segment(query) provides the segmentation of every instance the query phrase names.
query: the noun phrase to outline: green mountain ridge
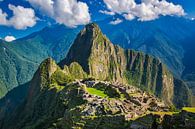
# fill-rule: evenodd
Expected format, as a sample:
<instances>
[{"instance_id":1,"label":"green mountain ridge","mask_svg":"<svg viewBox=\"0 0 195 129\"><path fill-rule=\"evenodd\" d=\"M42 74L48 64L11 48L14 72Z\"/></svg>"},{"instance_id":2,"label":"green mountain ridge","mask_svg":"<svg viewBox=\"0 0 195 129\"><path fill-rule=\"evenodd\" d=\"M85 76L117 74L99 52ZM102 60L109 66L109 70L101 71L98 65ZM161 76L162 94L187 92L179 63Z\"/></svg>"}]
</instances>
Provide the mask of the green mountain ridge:
<instances>
[{"instance_id":1,"label":"green mountain ridge","mask_svg":"<svg viewBox=\"0 0 195 129\"><path fill-rule=\"evenodd\" d=\"M19 39L10 43L4 41L0 41L0 98L4 96L9 91L13 89L13 88L26 83L31 80L34 73L37 69L41 62L46 58L51 57L55 59L56 61L60 61L64 56L68 50L76 35L79 29L80 28L74 29L70 29L66 28L63 26L55 26L53 27L48 27L38 32L36 32L24 38ZM54 33L58 32L58 34Z\"/></svg>"},{"instance_id":2,"label":"green mountain ridge","mask_svg":"<svg viewBox=\"0 0 195 129\"><path fill-rule=\"evenodd\" d=\"M21 104L10 114L4 116L0 121L0 128L5 129L35 129L39 128L44 129L51 129L58 128L62 129L77 128L82 128L89 129L94 127L99 129L108 128L114 128L119 129L130 128L131 120L136 118L138 116L146 115L147 113L169 111L173 103L179 106L184 106L189 104L186 100L190 99L190 97L186 85L181 81L177 81L177 86L173 76L161 62L157 59L145 54L131 50L124 50L118 46L114 46L102 33L98 26L95 24L89 24L79 33L66 58L57 65L53 59L49 58L42 62L29 84L29 90L27 96L22 104ZM176 87L181 96L176 104L174 100L175 95L174 88ZM149 82L151 85L153 81L157 82L150 88ZM183 95L181 90L186 91L187 94ZM151 118L151 124L156 121ZM147 92L152 92L156 95L151 94ZM157 98L156 96L160 97L161 99Z\"/></svg>"},{"instance_id":3,"label":"green mountain ridge","mask_svg":"<svg viewBox=\"0 0 195 129\"><path fill-rule=\"evenodd\" d=\"M26 59L26 58L20 55L12 48L10 48L11 44L5 43L0 43L0 54L1 58L0 67L0 81L1 87L3 90L4 91L0 91L0 97L5 95L6 92L11 89L10 86L15 87L26 82L23 81L25 80L29 81L31 79L31 75L25 73L32 73L37 69L34 69L35 66L36 68L39 64Z\"/></svg>"}]
</instances>

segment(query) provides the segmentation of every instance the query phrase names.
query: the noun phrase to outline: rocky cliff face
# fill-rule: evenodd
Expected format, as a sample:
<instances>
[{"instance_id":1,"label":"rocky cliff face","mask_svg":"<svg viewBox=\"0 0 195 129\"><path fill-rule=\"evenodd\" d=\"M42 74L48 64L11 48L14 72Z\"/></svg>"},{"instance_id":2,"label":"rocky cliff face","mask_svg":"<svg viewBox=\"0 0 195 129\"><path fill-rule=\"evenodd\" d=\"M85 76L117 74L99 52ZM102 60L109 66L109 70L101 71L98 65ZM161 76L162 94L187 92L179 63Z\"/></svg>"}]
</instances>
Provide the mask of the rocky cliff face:
<instances>
[{"instance_id":1,"label":"rocky cliff face","mask_svg":"<svg viewBox=\"0 0 195 129\"><path fill-rule=\"evenodd\" d=\"M95 24L89 24L80 32L70 50L66 58L58 64L62 67L66 64L67 66L72 62L78 62L83 68L85 72L97 79L123 83L124 84L128 84L133 85L152 93L163 99L168 105L171 105L173 101L174 91L174 78L173 76L166 67L166 66L162 64L160 60L148 55L141 52L137 52L133 50L126 50L118 46L113 45L102 33L99 27Z\"/></svg>"}]
</instances>

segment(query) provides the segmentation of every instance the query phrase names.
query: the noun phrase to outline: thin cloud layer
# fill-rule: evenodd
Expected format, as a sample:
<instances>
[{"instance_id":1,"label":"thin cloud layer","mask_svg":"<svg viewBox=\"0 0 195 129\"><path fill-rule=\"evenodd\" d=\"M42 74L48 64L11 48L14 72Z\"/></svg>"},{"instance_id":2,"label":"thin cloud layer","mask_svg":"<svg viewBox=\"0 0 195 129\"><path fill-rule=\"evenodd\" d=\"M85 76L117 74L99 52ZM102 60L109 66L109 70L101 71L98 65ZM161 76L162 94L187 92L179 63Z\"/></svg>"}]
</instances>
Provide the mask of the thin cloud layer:
<instances>
[{"instance_id":1,"label":"thin cloud layer","mask_svg":"<svg viewBox=\"0 0 195 129\"><path fill-rule=\"evenodd\" d=\"M168 16L166 15L175 16L184 16L185 14L184 9L179 5L175 5L172 3L168 2L165 0L141 0L143 1L139 4L136 3L135 0L104 0L104 2L109 10L113 12L121 15L128 20L131 20L137 17L139 21L147 21L154 20L158 18L162 15L163 16Z\"/></svg>"},{"instance_id":2,"label":"thin cloud layer","mask_svg":"<svg viewBox=\"0 0 195 129\"><path fill-rule=\"evenodd\" d=\"M8 19L7 17L8 17L7 13L4 13L0 8L0 25L11 26L17 29L26 29L28 27L33 27L36 23L37 18L36 18L34 10L30 8L25 8L21 6L16 6L9 4L9 9L13 12L13 16L12 17Z\"/></svg>"},{"instance_id":3,"label":"thin cloud layer","mask_svg":"<svg viewBox=\"0 0 195 129\"><path fill-rule=\"evenodd\" d=\"M115 13L111 11L103 10L98 11L103 14L110 15L112 16L116 14Z\"/></svg>"},{"instance_id":4,"label":"thin cloud layer","mask_svg":"<svg viewBox=\"0 0 195 129\"><path fill-rule=\"evenodd\" d=\"M5 41L10 42L14 41L16 38L13 36L6 36L4 39Z\"/></svg>"},{"instance_id":5,"label":"thin cloud layer","mask_svg":"<svg viewBox=\"0 0 195 129\"><path fill-rule=\"evenodd\" d=\"M70 27L74 27L78 25L81 25L89 23L91 19L89 12L89 10L87 4L82 2L78 2L77 0L28 0L33 7L38 10L44 15L49 17L53 19L58 23L63 24Z\"/></svg>"},{"instance_id":6,"label":"thin cloud layer","mask_svg":"<svg viewBox=\"0 0 195 129\"><path fill-rule=\"evenodd\" d=\"M115 25L119 24L124 21L118 18L115 20L110 22L110 24Z\"/></svg>"}]
</instances>

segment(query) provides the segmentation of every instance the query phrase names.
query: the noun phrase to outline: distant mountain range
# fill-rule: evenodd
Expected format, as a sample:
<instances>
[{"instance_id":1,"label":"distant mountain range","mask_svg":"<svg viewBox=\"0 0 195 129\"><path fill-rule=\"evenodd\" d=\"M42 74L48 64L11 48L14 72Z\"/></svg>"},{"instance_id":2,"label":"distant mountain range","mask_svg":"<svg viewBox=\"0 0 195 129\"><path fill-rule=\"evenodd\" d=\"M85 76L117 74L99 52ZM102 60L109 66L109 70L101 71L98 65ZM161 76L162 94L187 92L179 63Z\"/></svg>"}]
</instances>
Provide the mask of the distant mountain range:
<instances>
[{"instance_id":1,"label":"distant mountain range","mask_svg":"<svg viewBox=\"0 0 195 129\"><path fill-rule=\"evenodd\" d=\"M195 67L195 58L193 58L195 46L195 40L194 36L195 32L195 21L190 20L182 18L172 17L162 17L159 19L154 21L146 22L140 22L135 20L131 21L125 21L120 24L114 26L108 23L112 20L108 19L100 22L99 24L103 31L110 39L114 44L117 44L124 48L129 48L147 53L152 55L158 58L165 63L168 67L174 74L176 77L184 79L188 84L193 91L195 95Z\"/></svg>"},{"instance_id":2,"label":"distant mountain range","mask_svg":"<svg viewBox=\"0 0 195 129\"><path fill-rule=\"evenodd\" d=\"M79 28L75 29L71 29L67 28L64 26L55 26L51 27L47 27L42 30L38 32L36 32L28 36L17 40L11 43L6 42L4 41L0 41L0 85L0 97L4 96L8 91L19 85L21 85L31 80L34 73L37 69L40 63L46 58L51 57L55 59L56 61L60 61L64 56L68 50L75 38L77 33L79 32Z\"/></svg>"},{"instance_id":3,"label":"distant mountain range","mask_svg":"<svg viewBox=\"0 0 195 129\"><path fill-rule=\"evenodd\" d=\"M194 67L195 62L193 57L194 53L193 49L194 47L194 40L195 22L186 19L173 17L163 17L157 20L148 22L140 22L135 20L131 21L125 21L117 25L112 25L108 23L114 19L110 18L97 22L102 30L110 39L113 43L118 45L124 48L130 48L135 50L142 51L160 59L164 63L167 65L169 70L172 71L175 77L184 79L188 84L190 88L194 91L194 79L195 81L194 72L195 74ZM70 29L60 25L55 25L57 26L48 27L38 32L32 34L28 36L10 43L5 42L1 40L0 47L1 51L0 66L0 85L1 83L0 95L3 96L10 90L14 87L21 85L27 82L31 79L33 74L36 70L41 61L48 57L54 58L57 62L61 60L66 54L76 36L76 34L80 31L82 27Z\"/></svg>"},{"instance_id":4,"label":"distant mountain range","mask_svg":"<svg viewBox=\"0 0 195 129\"><path fill-rule=\"evenodd\" d=\"M192 55L195 55L194 49L195 47L195 36L194 38L195 30L195 22L187 19L174 17L163 17L157 20L148 22L140 22L135 20L131 21L125 21L122 23L114 26L108 23L112 19L108 19L99 23L99 24L103 31L110 39L114 44L118 44L124 48L129 48L147 53L156 57L160 59L164 63L168 66L169 70L171 70L176 77L181 78L188 82L189 86L193 91L195 95L195 82L194 84L195 77L194 73L195 73L194 67L195 65L195 61Z\"/></svg>"},{"instance_id":5,"label":"distant mountain range","mask_svg":"<svg viewBox=\"0 0 195 129\"><path fill-rule=\"evenodd\" d=\"M185 68L184 63L182 63L183 58L186 53L184 46L189 46L190 47L194 46L194 44L192 38L194 34L195 30L194 26L195 22L187 19L179 18L167 17L163 17L159 19L154 21L144 22L140 22L135 20L131 21L125 21L122 23L114 26L106 23L110 23L109 22L110 19L100 22L100 25L103 30L104 33L108 35L112 42L121 46L125 48L129 48L137 50L140 50L153 55L159 58L168 65L170 69L174 72L175 75L180 76L182 75ZM102 27L106 25L106 27Z\"/></svg>"},{"instance_id":6,"label":"distant mountain range","mask_svg":"<svg viewBox=\"0 0 195 129\"><path fill-rule=\"evenodd\" d=\"M139 125L142 128L173 127L178 128L194 127L193 121L194 115L189 112L183 111L175 116L171 115L161 117L161 114L165 112L174 113L175 110L174 105L178 107L190 106L190 102L191 96L188 88L183 81L176 78L159 59L156 58L144 53L128 49L124 49L117 45L113 45L110 41L101 31L97 24L92 23L86 26L77 36L67 55L61 62L57 65L53 59L49 58L43 61L34 75L31 81L27 84L29 87L23 101L20 101L18 105L14 108L10 100L9 101L5 108L1 108L0 113L0 128L5 129L35 129L39 128L44 129L49 128L53 129L58 128L62 129L81 128L89 129L94 127L99 129L108 128L124 129ZM151 117L150 121L144 120L141 125L136 122L140 122L138 117L145 119ZM177 124L177 120L181 121L181 124ZM148 122L148 124L143 124L144 122ZM185 121L188 117L189 121ZM163 122L158 122L159 119Z\"/></svg>"}]
</instances>

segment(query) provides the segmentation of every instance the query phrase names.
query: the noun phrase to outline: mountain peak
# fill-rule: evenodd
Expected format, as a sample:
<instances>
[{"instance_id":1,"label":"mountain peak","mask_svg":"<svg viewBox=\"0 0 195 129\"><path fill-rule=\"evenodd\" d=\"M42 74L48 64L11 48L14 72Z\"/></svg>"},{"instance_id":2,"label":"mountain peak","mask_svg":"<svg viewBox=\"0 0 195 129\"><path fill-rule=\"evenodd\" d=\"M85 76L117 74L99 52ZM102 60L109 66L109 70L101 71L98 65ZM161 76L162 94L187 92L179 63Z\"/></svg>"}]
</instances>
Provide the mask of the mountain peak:
<instances>
[{"instance_id":1,"label":"mountain peak","mask_svg":"<svg viewBox=\"0 0 195 129\"><path fill-rule=\"evenodd\" d=\"M84 31L85 29L87 33L92 33L96 34L101 33L101 30L99 26L95 23L91 23L87 25L86 24Z\"/></svg>"},{"instance_id":2,"label":"mountain peak","mask_svg":"<svg viewBox=\"0 0 195 129\"><path fill-rule=\"evenodd\" d=\"M57 65L53 59L49 57L50 58L45 59L41 64L40 67L40 71L48 71L48 77L52 77L51 76L57 69Z\"/></svg>"},{"instance_id":3,"label":"mountain peak","mask_svg":"<svg viewBox=\"0 0 195 129\"><path fill-rule=\"evenodd\" d=\"M100 30L99 26L95 23L91 23L85 26L85 28L87 28L89 30Z\"/></svg>"},{"instance_id":4,"label":"mountain peak","mask_svg":"<svg viewBox=\"0 0 195 129\"><path fill-rule=\"evenodd\" d=\"M94 46L103 45L108 41L109 41L103 34L101 31L101 30L98 25L94 23L89 23L91 24L86 25L84 29L77 35L77 37L74 42L69 51L66 58L59 63L60 67L63 68L65 64L66 65L70 65L73 62L77 62L82 66L85 71L89 73L88 62L88 60L94 48Z\"/></svg>"},{"instance_id":5,"label":"mountain peak","mask_svg":"<svg viewBox=\"0 0 195 129\"><path fill-rule=\"evenodd\" d=\"M84 29L81 31L80 35L79 35L76 37L83 36L89 36L90 39L93 40L98 36L100 35L104 35L103 34L101 31L100 27L95 23L91 23L87 25L86 25ZM93 43L92 41L91 43Z\"/></svg>"},{"instance_id":6,"label":"mountain peak","mask_svg":"<svg viewBox=\"0 0 195 129\"><path fill-rule=\"evenodd\" d=\"M34 75L34 76L31 81L29 91L29 98L30 100L40 92L40 88L41 89L47 88L49 83L51 82L49 81L52 75L57 69L58 67L54 60L52 58L48 58L46 59L42 62L40 66Z\"/></svg>"}]
</instances>

